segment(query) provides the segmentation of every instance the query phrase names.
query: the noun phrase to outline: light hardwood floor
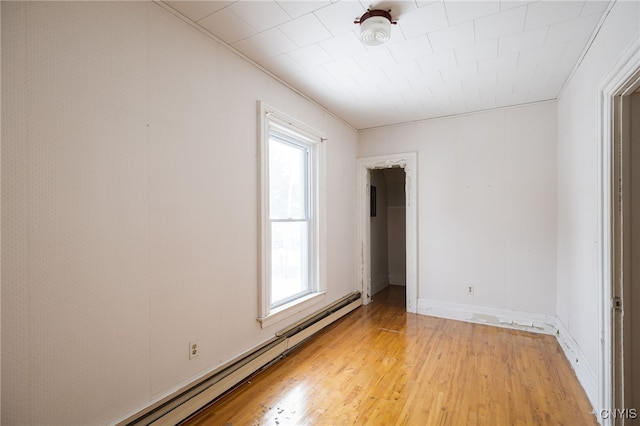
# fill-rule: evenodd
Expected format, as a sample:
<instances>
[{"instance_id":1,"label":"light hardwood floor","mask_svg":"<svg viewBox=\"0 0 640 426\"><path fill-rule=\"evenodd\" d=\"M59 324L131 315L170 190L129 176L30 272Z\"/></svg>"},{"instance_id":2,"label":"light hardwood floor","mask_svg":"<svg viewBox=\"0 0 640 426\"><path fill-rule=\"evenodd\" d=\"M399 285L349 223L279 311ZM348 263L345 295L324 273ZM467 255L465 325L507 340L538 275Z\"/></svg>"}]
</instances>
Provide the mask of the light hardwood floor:
<instances>
[{"instance_id":1,"label":"light hardwood floor","mask_svg":"<svg viewBox=\"0 0 640 426\"><path fill-rule=\"evenodd\" d=\"M389 425L518 425L530 424L597 425L588 399L554 337L407 313L404 309L404 287L391 286L375 296L372 304L360 308L329 327L288 356L189 420L185 425L347 425L356 424Z\"/></svg>"}]
</instances>

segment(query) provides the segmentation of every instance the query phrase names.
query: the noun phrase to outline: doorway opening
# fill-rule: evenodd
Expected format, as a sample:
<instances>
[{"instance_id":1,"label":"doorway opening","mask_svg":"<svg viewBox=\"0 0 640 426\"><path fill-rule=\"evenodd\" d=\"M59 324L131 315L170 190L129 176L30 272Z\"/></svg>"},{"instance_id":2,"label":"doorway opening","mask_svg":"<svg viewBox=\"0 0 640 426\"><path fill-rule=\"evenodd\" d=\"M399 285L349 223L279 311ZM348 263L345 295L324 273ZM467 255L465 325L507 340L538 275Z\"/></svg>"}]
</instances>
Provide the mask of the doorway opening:
<instances>
[{"instance_id":1,"label":"doorway opening","mask_svg":"<svg viewBox=\"0 0 640 426\"><path fill-rule=\"evenodd\" d=\"M375 297L383 289L398 295L406 293L406 197L405 190L406 174L403 168L399 167L370 170L370 242L371 264L371 296ZM407 302L403 301L403 305Z\"/></svg>"},{"instance_id":2,"label":"doorway opening","mask_svg":"<svg viewBox=\"0 0 640 426\"><path fill-rule=\"evenodd\" d=\"M640 359L640 90L640 49L636 49L619 63L603 87L600 108L601 125L600 154L600 184L601 202L599 212L600 233L603 241L599 248L601 292L600 298L601 336L599 375L599 417L603 425L623 425L633 423L640 415L640 364L636 360Z\"/></svg>"},{"instance_id":3,"label":"doorway opening","mask_svg":"<svg viewBox=\"0 0 640 426\"><path fill-rule=\"evenodd\" d=\"M417 178L417 153L405 153L383 156L362 158L358 160L358 256L360 263L358 270L358 281L363 297L363 304L371 303L373 294L389 285L404 285L406 289L405 304L407 312L415 313L417 309ZM393 247L394 253L389 257L389 252ZM394 217L391 224L388 216ZM389 226L393 235L390 237Z\"/></svg>"}]
</instances>

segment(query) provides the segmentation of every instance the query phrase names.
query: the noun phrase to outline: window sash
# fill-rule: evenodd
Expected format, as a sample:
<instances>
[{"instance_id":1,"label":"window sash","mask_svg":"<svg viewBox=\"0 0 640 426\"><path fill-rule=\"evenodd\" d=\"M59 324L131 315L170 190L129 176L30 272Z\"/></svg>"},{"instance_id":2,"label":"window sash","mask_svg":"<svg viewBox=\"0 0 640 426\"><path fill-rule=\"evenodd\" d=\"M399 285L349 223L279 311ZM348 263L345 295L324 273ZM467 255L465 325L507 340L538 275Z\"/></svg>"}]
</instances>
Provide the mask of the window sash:
<instances>
[{"instance_id":1,"label":"window sash","mask_svg":"<svg viewBox=\"0 0 640 426\"><path fill-rule=\"evenodd\" d=\"M261 257L260 311L258 318L264 328L321 301L325 293L326 262L324 258L326 251L324 240L321 236L325 232L322 220L324 216L324 191L322 183L324 179L324 158L326 151L323 142L323 135L315 130L259 102L260 119L261 197L262 218ZM293 214L272 211L270 189L270 158L269 151L272 141L302 150L306 169L304 187L303 209ZM278 293L277 289L272 289L274 277L277 271L273 270L283 265L275 265L273 239L277 238L273 229L279 225L295 227L298 223L306 232L299 234L304 236L306 251L304 255L305 262L300 262L291 270L306 280L307 286L292 287L283 293Z\"/></svg>"},{"instance_id":2,"label":"window sash","mask_svg":"<svg viewBox=\"0 0 640 426\"><path fill-rule=\"evenodd\" d=\"M312 176L313 172L312 157L312 152L308 145L282 139L277 136L269 134L269 149L268 153L269 159L269 182L268 189L269 215L270 219L301 219L306 220L311 219L312 208L311 203L311 195L314 182ZM294 213L291 204L275 203L273 191L274 187L274 178L286 179L286 177L275 173L273 169L277 166L283 167L283 164L276 164L274 159L272 153L276 151L280 151L280 155L287 155L282 151L288 147L296 151L290 151L288 155L296 154L300 154L302 158L300 158L300 184L298 190L301 192L299 202L299 209L295 209L298 214ZM290 199L294 189L290 187L286 194ZM290 214L275 214L285 209ZM292 168L290 163L290 172L295 172ZM291 163L291 157L288 162Z\"/></svg>"},{"instance_id":3,"label":"window sash","mask_svg":"<svg viewBox=\"0 0 640 426\"><path fill-rule=\"evenodd\" d=\"M312 235L313 227L312 207L310 201L313 188L313 177L312 150L306 143L294 140L289 136L283 138L281 133L272 133L270 128L269 137L269 192L268 196L270 221L269 244L269 253L270 265L269 274L267 278L270 291L269 305L271 309L281 306L311 293L316 286L313 277L314 264L313 260L315 251L313 247L314 239ZM298 158L289 158L289 163L293 159L301 164L291 164L291 174L290 179L295 179L296 172L300 173L299 203L299 209L293 209L291 205L280 206L285 208L290 214L294 210L302 214L294 214L278 215L274 208L275 196L284 194L273 194L276 189L271 179L280 178L281 184L288 185L286 193L287 198L291 199L291 185L284 176L274 173L273 167L284 166L279 162L274 160L273 154L276 149L294 148L286 154L302 156ZM298 235L282 235L284 224L307 224L297 229ZM294 243L297 236L299 244ZM276 247L276 242L281 243Z\"/></svg>"},{"instance_id":4,"label":"window sash","mask_svg":"<svg viewBox=\"0 0 640 426\"><path fill-rule=\"evenodd\" d=\"M270 307L274 308L281 306L303 296L310 294L313 290L312 285L313 252L310 239L310 232L311 220L273 220L271 224L271 271L270 275L271 293ZM289 227L288 231L295 231L287 233L284 229Z\"/></svg>"}]
</instances>

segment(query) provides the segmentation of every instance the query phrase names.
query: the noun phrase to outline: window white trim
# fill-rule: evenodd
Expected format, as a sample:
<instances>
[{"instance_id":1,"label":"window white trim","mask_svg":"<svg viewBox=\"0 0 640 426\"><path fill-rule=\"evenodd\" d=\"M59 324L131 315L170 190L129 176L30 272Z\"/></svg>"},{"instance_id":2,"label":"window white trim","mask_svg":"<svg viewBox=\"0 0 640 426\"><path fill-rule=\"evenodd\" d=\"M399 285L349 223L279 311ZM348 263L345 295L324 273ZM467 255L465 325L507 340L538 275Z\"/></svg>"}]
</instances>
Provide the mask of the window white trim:
<instances>
[{"instance_id":1,"label":"window white trim","mask_svg":"<svg viewBox=\"0 0 640 426\"><path fill-rule=\"evenodd\" d=\"M260 228L259 257L260 261L258 320L264 328L304 310L322 300L326 292L326 195L325 191L326 173L326 140L323 133L260 101L258 104L259 188ZM271 129L296 139L309 147L311 155L310 173L312 182L309 197L312 220L310 240L310 293L276 307L271 307L271 259L270 255L271 245L270 229L271 225L269 203L269 137Z\"/></svg>"}]
</instances>

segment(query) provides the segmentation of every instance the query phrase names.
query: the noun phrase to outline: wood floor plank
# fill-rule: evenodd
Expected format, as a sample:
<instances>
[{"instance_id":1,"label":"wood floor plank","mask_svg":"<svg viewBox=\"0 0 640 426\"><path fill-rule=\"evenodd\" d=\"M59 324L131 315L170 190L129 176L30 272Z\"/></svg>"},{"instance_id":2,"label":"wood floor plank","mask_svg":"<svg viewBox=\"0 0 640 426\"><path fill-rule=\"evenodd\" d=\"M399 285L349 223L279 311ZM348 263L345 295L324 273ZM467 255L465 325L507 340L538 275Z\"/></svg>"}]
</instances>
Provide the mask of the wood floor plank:
<instances>
[{"instance_id":1,"label":"wood floor plank","mask_svg":"<svg viewBox=\"0 0 640 426\"><path fill-rule=\"evenodd\" d=\"M551 336L406 313L404 307L404 288L392 286L375 296L373 303L358 309L327 328L284 359L258 375L184 423L188 426L219 425L422 425L597 425L596 419L586 396L555 338Z\"/></svg>"}]
</instances>

